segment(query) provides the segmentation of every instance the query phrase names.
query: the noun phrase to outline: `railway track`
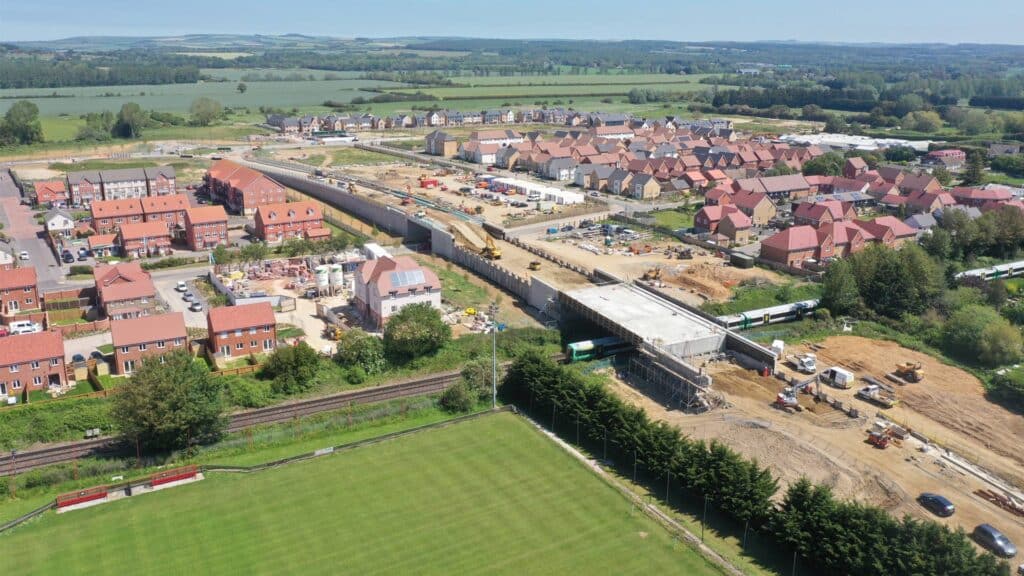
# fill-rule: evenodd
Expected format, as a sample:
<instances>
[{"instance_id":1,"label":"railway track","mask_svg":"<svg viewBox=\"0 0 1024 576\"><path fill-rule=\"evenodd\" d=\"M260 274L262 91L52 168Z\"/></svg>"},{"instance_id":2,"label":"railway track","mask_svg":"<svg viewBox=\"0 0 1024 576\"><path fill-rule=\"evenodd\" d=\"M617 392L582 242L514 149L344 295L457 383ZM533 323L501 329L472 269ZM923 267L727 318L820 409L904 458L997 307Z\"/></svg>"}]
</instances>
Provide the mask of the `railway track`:
<instances>
[{"instance_id":1,"label":"railway track","mask_svg":"<svg viewBox=\"0 0 1024 576\"><path fill-rule=\"evenodd\" d=\"M460 378L460 371L451 371L377 387L358 390L237 413L231 415L227 432L237 432L253 426L285 422L317 413L341 409L351 406L438 393ZM48 465L69 462L82 457L98 454L119 452L129 454L134 451L119 438L105 437L57 445L0 456L0 476L8 476Z\"/></svg>"}]
</instances>

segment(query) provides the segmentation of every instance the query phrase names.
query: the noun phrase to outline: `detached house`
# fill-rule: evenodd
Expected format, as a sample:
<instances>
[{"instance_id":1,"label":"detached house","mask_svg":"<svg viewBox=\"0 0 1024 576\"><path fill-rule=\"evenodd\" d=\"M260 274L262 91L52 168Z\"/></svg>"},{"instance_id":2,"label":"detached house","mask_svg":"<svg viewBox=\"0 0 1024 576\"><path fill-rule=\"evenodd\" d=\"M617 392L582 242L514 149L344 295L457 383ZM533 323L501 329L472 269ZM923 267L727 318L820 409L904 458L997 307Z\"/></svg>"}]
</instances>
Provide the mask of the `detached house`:
<instances>
[{"instance_id":1,"label":"detached house","mask_svg":"<svg viewBox=\"0 0 1024 576\"><path fill-rule=\"evenodd\" d=\"M449 158L458 154L458 142L454 137L445 132L435 130L426 136L425 141L427 154Z\"/></svg>"},{"instance_id":2,"label":"detached house","mask_svg":"<svg viewBox=\"0 0 1024 576\"><path fill-rule=\"evenodd\" d=\"M131 318L148 315L157 307L155 287L148 273L144 271L138 263L119 263L115 265L99 265L93 269L98 305L107 317L114 319Z\"/></svg>"},{"instance_id":3,"label":"detached house","mask_svg":"<svg viewBox=\"0 0 1024 576\"><path fill-rule=\"evenodd\" d=\"M0 348L0 398L19 395L26 390L31 391L49 388L63 388L67 384L64 360L64 349L61 333L45 331L34 333L5 337Z\"/></svg>"},{"instance_id":4,"label":"detached house","mask_svg":"<svg viewBox=\"0 0 1024 576\"><path fill-rule=\"evenodd\" d=\"M852 203L835 200L828 200L820 202L807 202L799 203L793 213L795 224L800 225L805 224L817 227L826 224L851 220L857 216Z\"/></svg>"},{"instance_id":5,"label":"detached house","mask_svg":"<svg viewBox=\"0 0 1024 576\"><path fill-rule=\"evenodd\" d=\"M44 219L44 225L48 233L52 235L67 238L72 237L75 227L75 222L71 214L65 210L57 208L58 209L52 209L45 214Z\"/></svg>"},{"instance_id":6,"label":"detached house","mask_svg":"<svg viewBox=\"0 0 1024 576\"><path fill-rule=\"evenodd\" d=\"M290 238L303 238L320 235L319 230L324 229L322 213L318 205L310 200L301 202L272 204L259 206L255 215L255 233L258 238L268 243L278 243Z\"/></svg>"},{"instance_id":7,"label":"detached house","mask_svg":"<svg viewBox=\"0 0 1024 576\"><path fill-rule=\"evenodd\" d=\"M225 358L245 356L272 352L276 346L276 321L272 306L268 301L260 303L211 308L208 313L208 346L212 353Z\"/></svg>"},{"instance_id":8,"label":"detached house","mask_svg":"<svg viewBox=\"0 0 1024 576\"><path fill-rule=\"evenodd\" d=\"M753 225L758 226L766 225L777 213L777 209L774 203L763 193L753 193L737 192L731 198L732 204L751 219Z\"/></svg>"},{"instance_id":9,"label":"detached house","mask_svg":"<svg viewBox=\"0 0 1024 576\"><path fill-rule=\"evenodd\" d=\"M114 347L114 360L113 369L115 373L125 375L132 374L146 358L160 358L169 353L188 350L188 338L182 312L176 312L150 316L111 321L111 340Z\"/></svg>"},{"instance_id":10,"label":"detached house","mask_svg":"<svg viewBox=\"0 0 1024 576\"><path fill-rule=\"evenodd\" d=\"M50 180L48 181L39 181L34 184L36 199L36 203L42 206L65 205L69 204L69 194L65 182L61 180Z\"/></svg>"},{"instance_id":11,"label":"detached house","mask_svg":"<svg viewBox=\"0 0 1024 576\"><path fill-rule=\"evenodd\" d=\"M630 196L636 199L652 199L660 196L661 190L660 185L656 179L651 175L647 174L641 174L634 177L629 184Z\"/></svg>"},{"instance_id":12,"label":"detached house","mask_svg":"<svg viewBox=\"0 0 1024 576\"><path fill-rule=\"evenodd\" d=\"M425 303L436 309L441 307L441 283L434 272L417 264L415 260L406 256L391 257L387 256L366 261L359 265L355 278L355 293L354 297L357 308L370 323L379 328L385 325L389 317L397 313L406 306L414 304Z\"/></svg>"},{"instance_id":13,"label":"detached house","mask_svg":"<svg viewBox=\"0 0 1024 576\"><path fill-rule=\"evenodd\" d=\"M801 225L792 227L777 233L761 242L761 258L791 267L800 268L806 260L820 260L834 256L834 242L829 230L822 230L820 237L819 231L808 225Z\"/></svg>"}]
</instances>

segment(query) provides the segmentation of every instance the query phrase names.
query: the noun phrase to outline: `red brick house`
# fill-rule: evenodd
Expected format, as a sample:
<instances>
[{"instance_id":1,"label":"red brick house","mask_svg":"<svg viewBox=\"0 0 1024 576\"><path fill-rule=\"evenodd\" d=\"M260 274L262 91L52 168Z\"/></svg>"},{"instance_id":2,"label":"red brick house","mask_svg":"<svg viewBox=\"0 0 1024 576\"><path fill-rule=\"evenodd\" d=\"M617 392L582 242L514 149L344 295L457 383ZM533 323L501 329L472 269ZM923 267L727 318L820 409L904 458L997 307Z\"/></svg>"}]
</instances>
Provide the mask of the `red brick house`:
<instances>
[{"instance_id":1,"label":"red brick house","mask_svg":"<svg viewBox=\"0 0 1024 576\"><path fill-rule=\"evenodd\" d=\"M23 311L40 309L40 304L37 289L37 275L34 267L24 267L6 270L0 270L0 313L7 315L13 315Z\"/></svg>"},{"instance_id":2,"label":"red brick house","mask_svg":"<svg viewBox=\"0 0 1024 576\"><path fill-rule=\"evenodd\" d=\"M864 248L865 244L865 238L862 230L854 224L850 222L834 222L821 225L817 230L819 241L827 236L831 236L834 247L834 256L839 257L845 257L851 254L858 252Z\"/></svg>"},{"instance_id":3,"label":"red brick house","mask_svg":"<svg viewBox=\"0 0 1024 576\"><path fill-rule=\"evenodd\" d=\"M272 352L275 348L276 340L276 321L272 307L267 301L254 304L211 308L208 313L208 345L211 353L227 358Z\"/></svg>"},{"instance_id":4,"label":"red brick house","mask_svg":"<svg viewBox=\"0 0 1024 576\"><path fill-rule=\"evenodd\" d=\"M38 205L49 205L58 204L67 205L69 201L69 194L65 182L61 180L49 180L35 182L35 186L36 201Z\"/></svg>"},{"instance_id":5,"label":"red brick house","mask_svg":"<svg viewBox=\"0 0 1024 576\"><path fill-rule=\"evenodd\" d=\"M185 212L189 207L189 202L187 196L183 194L172 194L170 195L147 197L140 200L145 222L163 221L173 236L175 229L183 229L185 224Z\"/></svg>"},{"instance_id":6,"label":"red brick house","mask_svg":"<svg viewBox=\"0 0 1024 576\"><path fill-rule=\"evenodd\" d=\"M114 360L113 371L117 374L130 374L136 370L143 359L162 356L175 351L188 350L187 332L181 312L111 321L111 340L114 347Z\"/></svg>"},{"instance_id":7,"label":"red brick house","mask_svg":"<svg viewBox=\"0 0 1024 576\"><path fill-rule=\"evenodd\" d=\"M869 168L863 158L857 157L851 157L846 159L843 169L843 177L850 179L856 179L858 176L867 172Z\"/></svg>"},{"instance_id":8,"label":"red brick house","mask_svg":"<svg viewBox=\"0 0 1024 576\"><path fill-rule=\"evenodd\" d=\"M895 217L891 216L884 216L869 220L856 220L852 222L865 233L865 240L882 244L894 248L898 247L907 241L914 241L917 237L917 230Z\"/></svg>"},{"instance_id":9,"label":"red brick house","mask_svg":"<svg viewBox=\"0 0 1024 576\"><path fill-rule=\"evenodd\" d=\"M115 233L122 224L136 224L145 221L141 201L137 198L116 200L94 200L90 207L93 229L99 234L106 234Z\"/></svg>"},{"instance_id":10,"label":"red brick house","mask_svg":"<svg viewBox=\"0 0 1024 576\"><path fill-rule=\"evenodd\" d=\"M908 194L920 191L923 192L942 192L942 187L938 180L929 174L923 174L907 173L897 185L901 193Z\"/></svg>"},{"instance_id":11,"label":"red brick house","mask_svg":"<svg viewBox=\"0 0 1024 576\"><path fill-rule=\"evenodd\" d=\"M946 192L919 192L911 193L907 198L905 203L908 213L926 213L930 214L947 206L955 204L956 202L952 195Z\"/></svg>"},{"instance_id":12,"label":"red brick house","mask_svg":"<svg viewBox=\"0 0 1024 576\"><path fill-rule=\"evenodd\" d=\"M718 231L719 225L725 218L731 214L738 214L744 217L733 224L741 224L746 222L746 228L750 228L751 224L750 219L734 206L726 204L727 205L706 205L699 210L695 215L694 220L694 227L700 230L714 233Z\"/></svg>"},{"instance_id":13,"label":"red brick house","mask_svg":"<svg viewBox=\"0 0 1024 576\"><path fill-rule=\"evenodd\" d=\"M718 232L730 239L733 244L741 245L749 242L751 233L752 223L751 219L737 209L730 206L724 206L724 215L719 224L718 228Z\"/></svg>"},{"instance_id":14,"label":"red brick house","mask_svg":"<svg viewBox=\"0 0 1024 576\"><path fill-rule=\"evenodd\" d=\"M71 172L67 174L69 193L72 205L79 206L88 206L94 201L103 200L102 181L98 171L80 171L78 172Z\"/></svg>"},{"instance_id":15,"label":"red brick house","mask_svg":"<svg viewBox=\"0 0 1024 576\"><path fill-rule=\"evenodd\" d=\"M224 200L229 209L247 216L254 214L259 206L286 202L285 188L277 182L257 171L240 165L228 160L219 160L211 166L204 178L212 198Z\"/></svg>"},{"instance_id":16,"label":"red brick house","mask_svg":"<svg viewBox=\"0 0 1024 576\"><path fill-rule=\"evenodd\" d=\"M788 266L797 268L801 267L805 261L811 259L820 260L834 256L834 242L832 236L827 230L823 230L820 236L817 229L807 225L792 227L777 233L761 242L761 250L760 254L762 258Z\"/></svg>"},{"instance_id":17,"label":"red brick house","mask_svg":"<svg viewBox=\"0 0 1024 576\"><path fill-rule=\"evenodd\" d=\"M158 254L170 247L172 239L166 224L162 221L147 222L121 225L119 229L117 242L120 246L124 255L138 258Z\"/></svg>"},{"instance_id":18,"label":"red brick house","mask_svg":"<svg viewBox=\"0 0 1024 576\"><path fill-rule=\"evenodd\" d=\"M149 197L154 197L172 195L176 194L176 173L174 168L170 166L159 166L159 167L144 168Z\"/></svg>"},{"instance_id":19,"label":"red brick house","mask_svg":"<svg viewBox=\"0 0 1024 576\"><path fill-rule=\"evenodd\" d=\"M148 273L144 271L137 262L112 265L100 265L93 269L98 305L107 317L114 319L132 318L151 314L156 305L156 289Z\"/></svg>"},{"instance_id":20,"label":"red brick house","mask_svg":"<svg viewBox=\"0 0 1024 576\"><path fill-rule=\"evenodd\" d=\"M255 231L257 238L269 243L278 243L290 238L302 238L307 237L307 232L311 231L317 231L324 228L322 213L320 209L314 202L306 201L299 202L262 205L257 208L255 216ZM320 233L314 232L312 236Z\"/></svg>"},{"instance_id":21,"label":"red brick house","mask_svg":"<svg viewBox=\"0 0 1024 576\"><path fill-rule=\"evenodd\" d=\"M705 205L717 205L732 204L732 193L729 189L722 187L716 187L705 194Z\"/></svg>"},{"instance_id":22,"label":"red brick house","mask_svg":"<svg viewBox=\"0 0 1024 576\"><path fill-rule=\"evenodd\" d=\"M851 220L856 217L856 212L851 202L843 202L836 200L828 200L819 202L808 202L798 203L793 213L795 225L809 225L817 227L823 224Z\"/></svg>"},{"instance_id":23,"label":"red brick house","mask_svg":"<svg viewBox=\"0 0 1024 576\"><path fill-rule=\"evenodd\" d=\"M228 217L222 206L218 205L191 208L185 211L185 240L190 249L194 251L211 249L219 245L224 245L228 244L227 233Z\"/></svg>"},{"instance_id":24,"label":"red brick house","mask_svg":"<svg viewBox=\"0 0 1024 576\"><path fill-rule=\"evenodd\" d=\"M40 390L50 387L65 387L67 380L64 359L64 349L61 332L41 332L5 337L0 348L0 397L14 396L26 390Z\"/></svg>"},{"instance_id":25,"label":"red brick house","mask_svg":"<svg viewBox=\"0 0 1024 576\"><path fill-rule=\"evenodd\" d=\"M986 202L1006 202L1012 199L1012 194L1008 189L1000 188L988 188L956 187L950 191L951 197L959 204L981 208Z\"/></svg>"}]
</instances>

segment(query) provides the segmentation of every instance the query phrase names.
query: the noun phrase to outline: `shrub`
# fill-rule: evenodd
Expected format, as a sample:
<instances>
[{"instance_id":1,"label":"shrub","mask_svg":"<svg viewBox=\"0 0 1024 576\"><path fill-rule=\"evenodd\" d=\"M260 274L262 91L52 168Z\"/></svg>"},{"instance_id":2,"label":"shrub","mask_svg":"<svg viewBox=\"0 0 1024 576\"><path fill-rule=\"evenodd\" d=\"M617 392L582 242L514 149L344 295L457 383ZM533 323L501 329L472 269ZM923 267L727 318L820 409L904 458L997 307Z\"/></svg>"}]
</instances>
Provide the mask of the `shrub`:
<instances>
[{"instance_id":1,"label":"shrub","mask_svg":"<svg viewBox=\"0 0 1024 576\"><path fill-rule=\"evenodd\" d=\"M74 265L69 268L70 275L88 275L92 274L92 267L84 265Z\"/></svg>"},{"instance_id":2,"label":"shrub","mask_svg":"<svg viewBox=\"0 0 1024 576\"><path fill-rule=\"evenodd\" d=\"M272 399L272 395L269 382L249 378L237 377L224 377L229 400L232 404L247 408L256 408L268 405Z\"/></svg>"},{"instance_id":3,"label":"shrub","mask_svg":"<svg viewBox=\"0 0 1024 576\"><path fill-rule=\"evenodd\" d=\"M475 403L474 394L464 382L460 381L445 390L440 397L440 405L446 410L450 412L467 412L471 410Z\"/></svg>"},{"instance_id":4,"label":"shrub","mask_svg":"<svg viewBox=\"0 0 1024 576\"><path fill-rule=\"evenodd\" d=\"M360 366L353 366L346 372L346 379L350 384L355 385L363 383L367 377L366 371Z\"/></svg>"}]
</instances>

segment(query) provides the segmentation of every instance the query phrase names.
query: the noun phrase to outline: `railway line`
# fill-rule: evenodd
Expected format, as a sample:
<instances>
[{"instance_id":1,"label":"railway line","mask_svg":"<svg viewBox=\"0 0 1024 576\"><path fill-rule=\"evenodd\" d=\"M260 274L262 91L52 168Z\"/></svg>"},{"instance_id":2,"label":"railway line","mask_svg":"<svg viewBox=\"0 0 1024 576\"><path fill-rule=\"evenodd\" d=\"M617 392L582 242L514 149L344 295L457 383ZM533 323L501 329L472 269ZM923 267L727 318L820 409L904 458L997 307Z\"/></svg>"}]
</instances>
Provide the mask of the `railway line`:
<instances>
[{"instance_id":1,"label":"railway line","mask_svg":"<svg viewBox=\"0 0 1024 576\"><path fill-rule=\"evenodd\" d=\"M391 384L298 401L232 414L227 432L237 432L253 426L285 422L322 412L342 409L350 406L439 393L460 378L460 371L449 371ZM0 455L0 476L7 476L54 464L69 462L82 457L107 453L132 454L133 450L118 437L103 437Z\"/></svg>"}]
</instances>

